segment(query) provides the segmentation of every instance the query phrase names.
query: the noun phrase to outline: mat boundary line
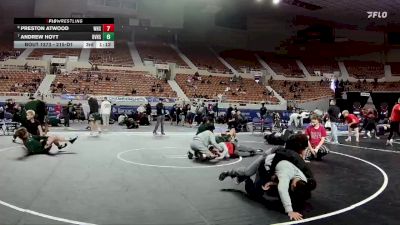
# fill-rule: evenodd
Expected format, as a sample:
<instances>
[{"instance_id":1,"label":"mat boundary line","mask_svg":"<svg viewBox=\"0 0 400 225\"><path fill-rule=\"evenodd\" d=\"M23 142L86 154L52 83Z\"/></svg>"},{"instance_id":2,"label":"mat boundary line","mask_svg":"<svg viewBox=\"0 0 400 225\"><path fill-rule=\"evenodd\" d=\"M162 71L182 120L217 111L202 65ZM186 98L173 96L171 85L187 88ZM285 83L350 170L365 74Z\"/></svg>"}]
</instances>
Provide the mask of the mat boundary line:
<instances>
[{"instance_id":1,"label":"mat boundary line","mask_svg":"<svg viewBox=\"0 0 400 225\"><path fill-rule=\"evenodd\" d=\"M375 164L366 160L353 156L346 154L333 151L329 151L331 153L355 159L370 165L377 169L382 175L384 180L382 185L374 194L363 200L349 206L345 208L321 215L308 218L298 221L293 221L278 223L270 224L273 225L282 225L299 224L313 221L330 217L341 214L354 209L365 204L379 196L386 188L388 184L388 176L384 170Z\"/></svg>"}]
</instances>

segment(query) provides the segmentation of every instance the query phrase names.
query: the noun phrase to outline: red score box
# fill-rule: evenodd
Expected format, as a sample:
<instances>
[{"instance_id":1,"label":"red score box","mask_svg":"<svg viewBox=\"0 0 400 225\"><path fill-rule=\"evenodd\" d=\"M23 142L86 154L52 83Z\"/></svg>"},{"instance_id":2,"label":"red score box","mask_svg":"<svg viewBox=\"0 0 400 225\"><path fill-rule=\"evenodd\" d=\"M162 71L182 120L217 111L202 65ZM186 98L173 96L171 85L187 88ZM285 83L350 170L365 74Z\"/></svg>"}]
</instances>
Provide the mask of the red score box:
<instances>
[{"instance_id":1,"label":"red score box","mask_svg":"<svg viewBox=\"0 0 400 225\"><path fill-rule=\"evenodd\" d=\"M103 32L114 32L114 24L103 24Z\"/></svg>"}]
</instances>

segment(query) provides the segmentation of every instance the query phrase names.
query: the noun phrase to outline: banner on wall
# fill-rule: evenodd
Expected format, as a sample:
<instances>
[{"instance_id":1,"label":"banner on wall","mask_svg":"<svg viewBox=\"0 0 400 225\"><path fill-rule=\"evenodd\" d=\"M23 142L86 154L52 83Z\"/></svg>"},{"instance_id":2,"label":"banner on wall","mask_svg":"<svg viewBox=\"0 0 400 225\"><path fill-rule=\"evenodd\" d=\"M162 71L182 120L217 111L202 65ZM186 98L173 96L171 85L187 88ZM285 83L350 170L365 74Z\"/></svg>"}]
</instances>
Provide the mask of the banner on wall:
<instances>
[{"instance_id":1,"label":"banner on wall","mask_svg":"<svg viewBox=\"0 0 400 225\"><path fill-rule=\"evenodd\" d=\"M94 96L99 100L103 100L106 96L108 100L112 102L120 102L118 103L125 102L148 103L146 102L154 103L159 102L160 98L165 102L169 103L173 103L177 101L177 98L152 97L134 96L111 96L103 95L101 96ZM85 95L78 95L66 94L62 94L61 96L60 94L60 98L64 100L87 100L89 96Z\"/></svg>"},{"instance_id":2,"label":"banner on wall","mask_svg":"<svg viewBox=\"0 0 400 225\"><path fill-rule=\"evenodd\" d=\"M262 71L256 71L252 70L251 72L250 70L251 75L253 75L255 77L262 77L263 74Z\"/></svg>"},{"instance_id":3,"label":"banner on wall","mask_svg":"<svg viewBox=\"0 0 400 225\"><path fill-rule=\"evenodd\" d=\"M147 101L148 100L144 97L128 96L96 96L97 99L100 100L104 99L105 97L111 102L141 102L146 103Z\"/></svg>"},{"instance_id":4,"label":"banner on wall","mask_svg":"<svg viewBox=\"0 0 400 225\"><path fill-rule=\"evenodd\" d=\"M86 95L73 95L67 94L63 94L59 96L61 97L60 98L64 100L86 100L88 99Z\"/></svg>"},{"instance_id":5,"label":"banner on wall","mask_svg":"<svg viewBox=\"0 0 400 225\"><path fill-rule=\"evenodd\" d=\"M169 70L169 65L167 64L155 64L156 69L163 70Z\"/></svg>"}]
</instances>

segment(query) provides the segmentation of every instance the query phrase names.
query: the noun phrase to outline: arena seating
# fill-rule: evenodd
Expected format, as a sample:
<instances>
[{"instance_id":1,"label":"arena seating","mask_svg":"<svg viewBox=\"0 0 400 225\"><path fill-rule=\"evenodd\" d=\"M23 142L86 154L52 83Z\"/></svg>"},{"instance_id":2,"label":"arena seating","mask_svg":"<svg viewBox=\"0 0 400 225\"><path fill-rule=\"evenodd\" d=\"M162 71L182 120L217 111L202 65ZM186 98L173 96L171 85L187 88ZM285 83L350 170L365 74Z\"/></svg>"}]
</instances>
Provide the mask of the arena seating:
<instances>
[{"instance_id":1,"label":"arena seating","mask_svg":"<svg viewBox=\"0 0 400 225\"><path fill-rule=\"evenodd\" d=\"M344 61L344 63L349 74L349 75L354 77L358 79L365 79L363 78L369 79L380 78L384 77L384 65L380 63L376 62L368 61L357 61L351 60L353 61Z\"/></svg>"},{"instance_id":2,"label":"arena seating","mask_svg":"<svg viewBox=\"0 0 400 225\"><path fill-rule=\"evenodd\" d=\"M130 53L129 48L126 42L116 42L115 47L114 49L91 49L90 56L89 60L94 64L99 65L104 65L125 66L133 66L134 64Z\"/></svg>"},{"instance_id":3,"label":"arena seating","mask_svg":"<svg viewBox=\"0 0 400 225\"><path fill-rule=\"evenodd\" d=\"M388 63L391 67L391 72L393 76L400 76L400 62L391 62L393 63Z\"/></svg>"},{"instance_id":4,"label":"arena seating","mask_svg":"<svg viewBox=\"0 0 400 225\"><path fill-rule=\"evenodd\" d=\"M276 74L278 75L282 75L288 77L296 77L298 78L305 77L302 70L299 67L294 59L288 58L282 56L278 56L270 54L261 54L260 57L262 57Z\"/></svg>"},{"instance_id":5,"label":"arena seating","mask_svg":"<svg viewBox=\"0 0 400 225\"><path fill-rule=\"evenodd\" d=\"M13 47L13 43L10 41L8 41L0 39L0 61L5 60L12 58L14 59L18 57L21 53L24 50L22 49L14 49Z\"/></svg>"},{"instance_id":6,"label":"arena seating","mask_svg":"<svg viewBox=\"0 0 400 225\"><path fill-rule=\"evenodd\" d=\"M137 41L135 44L140 56L143 61L152 61L155 63L163 64L170 63L175 63L180 67L188 67L184 61L179 56L174 49L173 49L166 43L154 41Z\"/></svg>"},{"instance_id":7,"label":"arena seating","mask_svg":"<svg viewBox=\"0 0 400 225\"><path fill-rule=\"evenodd\" d=\"M317 82L305 81L292 81L274 80L268 84L286 100L298 100L302 102L319 99L325 97L329 97L333 95L333 91L329 87L329 82L321 82L315 81Z\"/></svg>"},{"instance_id":8,"label":"arena seating","mask_svg":"<svg viewBox=\"0 0 400 225\"><path fill-rule=\"evenodd\" d=\"M0 70L0 92L12 92L31 93L35 93L45 75L41 73L35 72L22 71L18 70L19 71L13 70Z\"/></svg>"},{"instance_id":9,"label":"arena seating","mask_svg":"<svg viewBox=\"0 0 400 225\"><path fill-rule=\"evenodd\" d=\"M53 57L58 58L65 58L69 56L75 56L79 57L81 52L81 49L34 49L29 56L29 57L36 58L40 58L44 56L45 55L53 55Z\"/></svg>"},{"instance_id":10,"label":"arena seating","mask_svg":"<svg viewBox=\"0 0 400 225\"><path fill-rule=\"evenodd\" d=\"M261 70L262 68L253 52L244 50L237 49L235 50L228 50L222 51L218 54L226 61L239 72L241 72L245 69L248 73L251 70Z\"/></svg>"},{"instance_id":11,"label":"arena seating","mask_svg":"<svg viewBox=\"0 0 400 225\"><path fill-rule=\"evenodd\" d=\"M195 98L200 96L209 99L216 99L218 95L222 94L226 100L254 101L267 101L273 103L277 103L278 99L272 96L269 96L265 93L268 93L267 89L262 85L257 83L252 79L239 79L235 82L230 81L230 77L204 76L200 76L202 81L193 79L193 76L189 75L178 74L176 77L177 82L181 88L189 98ZM226 91L227 87L229 87L231 91ZM188 82L189 78L192 81ZM239 87L242 90L238 90Z\"/></svg>"},{"instance_id":12,"label":"arena seating","mask_svg":"<svg viewBox=\"0 0 400 225\"><path fill-rule=\"evenodd\" d=\"M339 67L337 62L332 59L333 60L323 59L301 59L302 62L311 76L316 76L318 75L314 72L316 71L320 71L321 75L324 73L333 73L336 71L340 71Z\"/></svg>"},{"instance_id":13,"label":"arena seating","mask_svg":"<svg viewBox=\"0 0 400 225\"><path fill-rule=\"evenodd\" d=\"M111 70L92 71L84 70L78 70L66 75L58 75L52 85L52 93L86 94L123 95L136 96L172 97L176 97L176 94L169 85L163 81L157 79L146 72ZM160 85L162 90L160 88L156 87L154 92L152 92L152 85L157 86L158 83ZM132 92L135 88L136 93Z\"/></svg>"},{"instance_id":14,"label":"arena seating","mask_svg":"<svg viewBox=\"0 0 400 225\"><path fill-rule=\"evenodd\" d=\"M223 65L213 53L209 50L207 46L201 46L197 45L197 46L192 45L190 46L180 45L179 48L191 61L192 63L196 65L196 67L202 70L207 70L211 72L222 73L230 73L230 70Z\"/></svg>"}]
</instances>

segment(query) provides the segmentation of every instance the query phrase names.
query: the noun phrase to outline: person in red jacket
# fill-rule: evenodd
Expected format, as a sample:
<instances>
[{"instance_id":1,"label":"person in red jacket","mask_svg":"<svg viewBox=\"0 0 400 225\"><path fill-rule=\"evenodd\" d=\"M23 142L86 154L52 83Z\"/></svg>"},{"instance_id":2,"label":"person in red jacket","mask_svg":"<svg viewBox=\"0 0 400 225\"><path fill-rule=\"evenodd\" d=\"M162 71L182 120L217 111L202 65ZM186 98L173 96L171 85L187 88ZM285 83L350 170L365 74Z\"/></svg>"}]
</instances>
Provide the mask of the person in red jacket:
<instances>
[{"instance_id":1,"label":"person in red jacket","mask_svg":"<svg viewBox=\"0 0 400 225\"><path fill-rule=\"evenodd\" d=\"M390 118L390 132L386 145L390 145L393 146L393 136L395 131L400 137L400 99L399 97L397 104L393 106L392 112Z\"/></svg>"},{"instance_id":2,"label":"person in red jacket","mask_svg":"<svg viewBox=\"0 0 400 225\"><path fill-rule=\"evenodd\" d=\"M356 142L359 142L359 126L360 122L359 118L355 115L354 114L350 114L348 110L344 110L342 113L343 117L345 118L346 122L348 125L348 138L344 141L349 142L351 141L351 137L353 130L354 130L356 138Z\"/></svg>"}]
</instances>

